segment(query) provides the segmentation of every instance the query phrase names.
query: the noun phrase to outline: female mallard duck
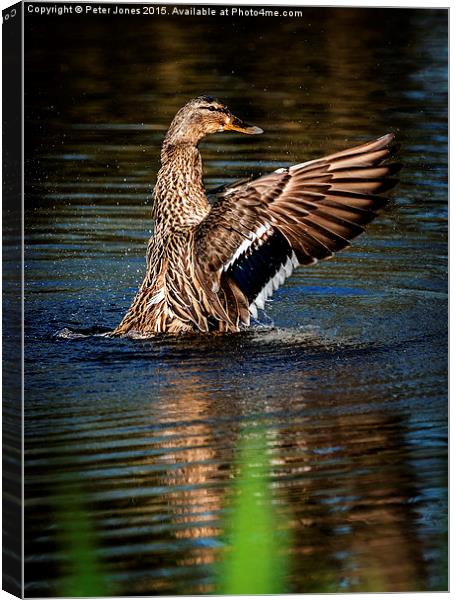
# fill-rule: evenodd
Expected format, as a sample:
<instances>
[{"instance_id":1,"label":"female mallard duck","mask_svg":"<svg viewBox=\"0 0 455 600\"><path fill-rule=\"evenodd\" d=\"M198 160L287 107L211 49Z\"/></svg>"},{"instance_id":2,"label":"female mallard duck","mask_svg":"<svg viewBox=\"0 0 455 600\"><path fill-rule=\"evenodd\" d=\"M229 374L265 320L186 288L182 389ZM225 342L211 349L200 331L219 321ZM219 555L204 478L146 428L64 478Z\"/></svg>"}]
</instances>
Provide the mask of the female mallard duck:
<instances>
[{"instance_id":1,"label":"female mallard duck","mask_svg":"<svg viewBox=\"0 0 455 600\"><path fill-rule=\"evenodd\" d=\"M230 130L251 134L263 133L261 129L242 122L221 101L203 95L190 101L177 113L166 135L161 152L161 166L154 191L153 217L154 233L148 244L145 278L130 308L113 333L150 335L163 332L237 332L242 325L249 325L251 315L257 317L257 310L299 265L308 265L322 259L327 259L349 244L349 240L360 234L387 200L381 194L395 185L396 180L390 178L400 167L396 164L383 164L391 153L393 134L319 159L280 169L252 181L235 184L224 189L210 206L202 179L202 163L197 143L208 134Z\"/></svg>"}]
</instances>

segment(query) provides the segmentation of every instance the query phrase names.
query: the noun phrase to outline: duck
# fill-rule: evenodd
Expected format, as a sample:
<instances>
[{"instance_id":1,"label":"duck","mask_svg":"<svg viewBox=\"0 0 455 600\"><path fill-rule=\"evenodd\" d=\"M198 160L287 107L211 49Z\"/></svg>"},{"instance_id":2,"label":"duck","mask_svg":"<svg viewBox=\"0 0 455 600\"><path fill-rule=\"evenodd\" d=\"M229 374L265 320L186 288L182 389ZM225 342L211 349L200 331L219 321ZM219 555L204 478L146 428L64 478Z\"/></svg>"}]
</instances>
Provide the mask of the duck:
<instances>
[{"instance_id":1,"label":"duck","mask_svg":"<svg viewBox=\"0 0 455 600\"><path fill-rule=\"evenodd\" d=\"M223 132L237 132L248 135L262 134L263 130L236 117L223 101L211 96L200 96L189 101L177 112L165 136L161 151L161 164L154 187L152 211L153 233L147 245L145 275L130 307L112 334L120 336L195 333L234 333L250 326L273 294L297 269L331 258L365 230L388 200L387 194L396 184L400 164L389 160L396 152L393 132L330 155L279 169L256 178L227 185L210 197L204 186L202 160L198 145L207 135Z\"/></svg>"}]
</instances>

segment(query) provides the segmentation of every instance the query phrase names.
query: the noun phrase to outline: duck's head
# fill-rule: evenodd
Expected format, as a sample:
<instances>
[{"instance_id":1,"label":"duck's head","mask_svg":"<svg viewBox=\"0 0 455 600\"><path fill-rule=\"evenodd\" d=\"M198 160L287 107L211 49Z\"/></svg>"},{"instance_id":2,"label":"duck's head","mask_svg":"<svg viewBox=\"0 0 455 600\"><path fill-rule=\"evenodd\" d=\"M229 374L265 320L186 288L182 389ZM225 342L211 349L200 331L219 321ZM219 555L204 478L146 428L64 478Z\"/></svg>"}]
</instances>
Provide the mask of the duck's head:
<instances>
[{"instance_id":1,"label":"duck's head","mask_svg":"<svg viewBox=\"0 0 455 600\"><path fill-rule=\"evenodd\" d=\"M179 110L171 124L166 137L167 144L190 143L196 144L200 139L209 134L226 131L235 131L251 135L263 133L262 129L244 122L240 119L232 114L230 110L224 103L213 97L207 96L200 96L188 102L183 108Z\"/></svg>"}]
</instances>

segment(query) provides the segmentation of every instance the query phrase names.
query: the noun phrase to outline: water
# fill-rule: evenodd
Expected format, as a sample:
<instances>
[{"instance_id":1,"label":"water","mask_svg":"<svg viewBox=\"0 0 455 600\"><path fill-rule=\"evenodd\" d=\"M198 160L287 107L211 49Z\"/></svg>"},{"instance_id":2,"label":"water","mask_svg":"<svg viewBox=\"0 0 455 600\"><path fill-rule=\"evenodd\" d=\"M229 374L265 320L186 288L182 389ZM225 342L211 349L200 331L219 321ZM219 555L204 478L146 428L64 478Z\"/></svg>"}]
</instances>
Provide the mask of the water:
<instances>
[{"instance_id":1,"label":"water","mask_svg":"<svg viewBox=\"0 0 455 600\"><path fill-rule=\"evenodd\" d=\"M245 427L264 427L272 456L271 479L275 508L292 527L286 592L446 590L447 516L447 23L445 11L307 9L301 19L154 19L26 16L26 367L25 440L26 596L61 595L68 562L58 514L61 493L77 491L95 537L96 555L109 575L105 591L116 595L211 593L223 543L224 515L236 469L237 451ZM126 310L143 275L145 249L151 227L150 202L163 134L173 115L189 98L207 92L224 99L239 116L265 129L264 136L218 135L203 142L206 187L215 187L256 172L265 172L395 130L401 144L402 180L387 208L362 237L333 260L297 272L274 296L256 328L236 335L136 340L87 335L116 326Z\"/></svg>"}]
</instances>

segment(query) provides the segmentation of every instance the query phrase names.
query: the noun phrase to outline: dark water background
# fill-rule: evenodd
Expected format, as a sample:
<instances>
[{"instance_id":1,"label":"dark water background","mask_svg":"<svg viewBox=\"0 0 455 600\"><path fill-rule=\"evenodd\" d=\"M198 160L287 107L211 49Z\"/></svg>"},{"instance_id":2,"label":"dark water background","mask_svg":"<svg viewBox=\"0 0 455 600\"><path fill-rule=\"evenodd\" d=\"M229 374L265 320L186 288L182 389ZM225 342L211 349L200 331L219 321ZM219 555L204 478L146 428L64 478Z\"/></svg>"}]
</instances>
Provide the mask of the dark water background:
<instances>
[{"instance_id":1,"label":"dark water background","mask_svg":"<svg viewBox=\"0 0 455 600\"><path fill-rule=\"evenodd\" d=\"M60 488L81 490L90 524L96 530L97 556L109 574L108 594L205 594L214 590L214 565L219 561L226 503L236 471L236 451L244 427L264 426L273 460L270 476L276 508L291 525L290 570L284 592L445 590L447 541L447 12L442 10L306 9L302 18L54 17L26 16L26 400L25 404L26 596L59 594L68 566L57 514ZM62 332L116 326L127 308L143 275L145 247L150 231L151 194L163 135L176 110L190 98L206 92L224 99L236 114L264 128L264 136L217 135L202 143L207 188L310 158L395 130L402 146L400 157L405 166L391 203L365 235L333 260L297 272L267 306L261 327L233 336L138 340L83 337L68 340Z\"/></svg>"}]
</instances>

